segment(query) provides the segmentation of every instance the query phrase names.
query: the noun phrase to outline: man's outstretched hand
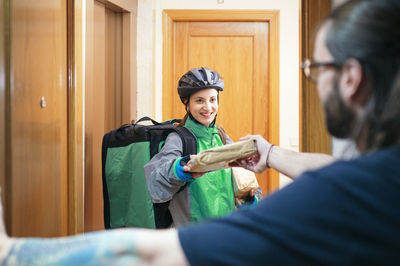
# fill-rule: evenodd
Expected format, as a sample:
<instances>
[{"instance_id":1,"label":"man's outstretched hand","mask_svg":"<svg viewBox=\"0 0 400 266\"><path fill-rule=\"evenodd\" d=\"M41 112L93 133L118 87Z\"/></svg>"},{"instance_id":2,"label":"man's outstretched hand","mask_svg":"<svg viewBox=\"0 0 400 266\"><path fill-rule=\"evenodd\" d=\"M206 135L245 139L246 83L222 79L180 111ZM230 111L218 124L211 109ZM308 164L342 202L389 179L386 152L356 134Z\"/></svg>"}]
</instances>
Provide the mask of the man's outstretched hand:
<instances>
[{"instance_id":1,"label":"man's outstretched hand","mask_svg":"<svg viewBox=\"0 0 400 266\"><path fill-rule=\"evenodd\" d=\"M256 141L257 151L259 151L255 154L249 157L242 159L237 160L231 163L230 164L231 167L239 166L249 170L257 173L261 173L267 169L268 167L267 162L266 162L269 151L272 147L272 144L265 140L262 136L258 135L248 135L239 139L242 140L247 140L252 139Z\"/></svg>"}]
</instances>

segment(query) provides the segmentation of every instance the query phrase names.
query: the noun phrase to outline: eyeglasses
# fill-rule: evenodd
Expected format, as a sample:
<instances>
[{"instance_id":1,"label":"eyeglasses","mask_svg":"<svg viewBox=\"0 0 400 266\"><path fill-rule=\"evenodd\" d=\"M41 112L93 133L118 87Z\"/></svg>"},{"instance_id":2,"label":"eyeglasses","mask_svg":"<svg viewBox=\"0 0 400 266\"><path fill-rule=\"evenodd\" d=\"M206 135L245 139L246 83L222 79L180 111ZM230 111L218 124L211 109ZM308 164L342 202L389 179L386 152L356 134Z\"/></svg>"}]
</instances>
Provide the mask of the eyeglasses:
<instances>
[{"instance_id":1,"label":"eyeglasses","mask_svg":"<svg viewBox=\"0 0 400 266\"><path fill-rule=\"evenodd\" d=\"M310 59L306 59L302 64L302 69L306 77L311 81L315 83L317 82L318 78L319 75L324 68L329 67L333 67L338 69L341 68L341 65L337 63L333 62L314 62Z\"/></svg>"}]
</instances>

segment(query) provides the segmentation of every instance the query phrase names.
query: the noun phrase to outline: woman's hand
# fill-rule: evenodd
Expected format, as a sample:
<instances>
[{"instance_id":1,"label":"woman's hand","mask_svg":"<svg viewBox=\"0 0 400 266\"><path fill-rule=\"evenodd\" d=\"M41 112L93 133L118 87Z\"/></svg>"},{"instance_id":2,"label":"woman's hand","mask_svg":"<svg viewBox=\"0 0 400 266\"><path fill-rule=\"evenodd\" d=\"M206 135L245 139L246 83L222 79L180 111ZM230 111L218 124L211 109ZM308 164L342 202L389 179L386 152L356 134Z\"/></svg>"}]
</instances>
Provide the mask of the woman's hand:
<instances>
[{"instance_id":1,"label":"woman's hand","mask_svg":"<svg viewBox=\"0 0 400 266\"><path fill-rule=\"evenodd\" d=\"M240 208L245 201L244 200L237 197L235 197L235 206L236 208ZM252 197L254 197L255 189L251 189L249 192L249 196Z\"/></svg>"},{"instance_id":2,"label":"woman's hand","mask_svg":"<svg viewBox=\"0 0 400 266\"><path fill-rule=\"evenodd\" d=\"M194 180L195 179L196 179L202 176L208 172L192 172L191 171L192 169L192 165L188 163L184 167L183 165L183 170L186 172L191 172L191 173ZM190 155L190 160L195 160L193 159L197 156L195 155Z\"/></svg>"}]
</instances>

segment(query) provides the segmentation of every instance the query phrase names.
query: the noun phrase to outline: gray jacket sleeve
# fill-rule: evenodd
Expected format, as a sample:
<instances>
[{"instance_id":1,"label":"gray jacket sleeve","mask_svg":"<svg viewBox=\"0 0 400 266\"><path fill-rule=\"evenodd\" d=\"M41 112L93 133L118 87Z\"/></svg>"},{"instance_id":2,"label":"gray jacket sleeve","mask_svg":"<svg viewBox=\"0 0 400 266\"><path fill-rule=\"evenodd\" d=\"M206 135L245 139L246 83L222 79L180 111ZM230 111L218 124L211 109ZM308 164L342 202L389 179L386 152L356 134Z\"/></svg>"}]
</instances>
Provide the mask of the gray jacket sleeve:
<instances>
[{"instance_id":1,"label":"gray jacket sleeve","mask_svg":"<svg viewBox=\"0 0 400 266\"><path fill-rule=\"evenodd\" d=\"M176 159L182 156L183 145L182 141L177 133L171 133L167 138L164 146L159 153L154 156L144 167L144 172L151 199L155 203L162 203L171 200L174 194L178 192L179 190L186 182L183 181L175 177L174 172L173 165Z\"/></svg>"}]
</instances>

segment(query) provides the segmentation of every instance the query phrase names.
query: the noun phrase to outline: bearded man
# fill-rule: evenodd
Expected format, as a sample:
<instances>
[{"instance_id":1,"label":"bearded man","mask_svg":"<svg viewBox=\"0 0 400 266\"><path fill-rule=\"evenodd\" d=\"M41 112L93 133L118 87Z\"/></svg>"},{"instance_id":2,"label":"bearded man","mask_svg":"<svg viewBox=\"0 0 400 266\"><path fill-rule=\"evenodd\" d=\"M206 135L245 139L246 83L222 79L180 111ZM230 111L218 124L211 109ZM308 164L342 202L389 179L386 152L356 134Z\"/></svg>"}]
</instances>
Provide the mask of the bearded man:
<instances>
[{"instance_id":1,"label":"bearded man","mask_svg":"<svg viewBox=\"0 0 400 266\"><path fill-rule=\"evenodd\" d=\"M400 0L354 0L345 3L333 11L322 23L317 34L313 59L305 61L303 67L306 76L317 83L319 95L325 112L328 130L336 137L353 139L361 155L356 159L344 161L334 161L328 156L320 160L321 156L298 154L299 162L304 161L309 166L316 166L313 171L305 171L289 185L266 198L256 208L237 212L225 217L195 226L158 232L142 231L138 239L138 251L147 264L180 265L333 265L400 265L400 46ZM261 172L270 167L280 170L287 168L305 168L300 164L291 164L295 155L286 156L283 149L272 145L260 136L248 136L243 139L256 139L258 154L235 163L255 172Z\"/></svg>"},{"instance_id":2,"label":"bearded man","mask_svg":"<svg viewBox=\"0 0 400 266\"><path fill-rule=\"evenodd\" d=\"M331 157L314 154L288 153L283 149L272 145L260 136L246 136L256 140L258 154L235 163L255 172L261 172L270 167L280 170L289 169L291 173L303 173L289 185L266 198L254 208L236 212L224 217L188 227L159 230L124 229L93 233L60 239L8 238L0 220L0 265L129 265L255 265L400 265L400 32L400 0L352 0L336 8L321 24L315 42L314 59L305 61L303 68L307 77L316 82L327 120L327 127L334 136L353 139L361 155L356 159L345 161L334 161Z\"/></svg>"}]
</instances>

